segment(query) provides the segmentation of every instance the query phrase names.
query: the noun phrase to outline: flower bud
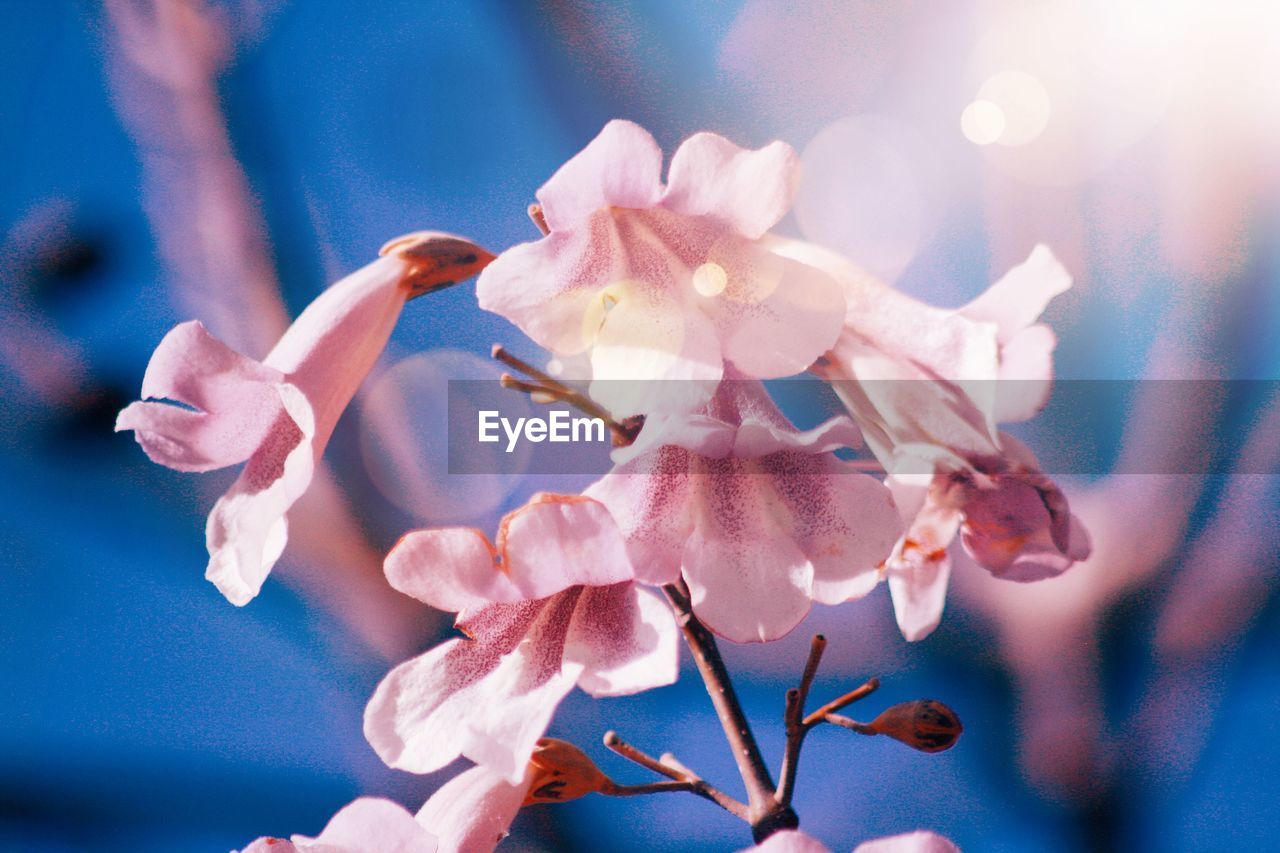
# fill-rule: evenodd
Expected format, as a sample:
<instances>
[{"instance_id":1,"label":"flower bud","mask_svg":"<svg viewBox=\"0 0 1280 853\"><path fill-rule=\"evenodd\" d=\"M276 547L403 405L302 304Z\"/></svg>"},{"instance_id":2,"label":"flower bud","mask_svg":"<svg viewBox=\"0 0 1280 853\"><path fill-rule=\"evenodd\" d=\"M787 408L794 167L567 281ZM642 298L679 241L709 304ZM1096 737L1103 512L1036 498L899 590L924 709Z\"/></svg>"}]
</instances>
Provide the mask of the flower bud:
<instances>
[{"instance_id":1,"label":"flower bud","mask_svg":"<svg viewBox=\"0 0 1280 853\"><path fill-rule=\"evenodd\" d=\"M529 768L531 776L530 788L523 805L545 802L561 802L576 799L590 793L599 792L611 783L580 748L561 740L550 738L539 739L531 758Z\"/></svg>"},{"instance_id":2,"label":"flower bud","mask_svg":"<svg viewBox=\"0 0 1280 853\"><path fill-rule=\"evenodd\" d=\"M421 231L408 234L389 241L380 250L379 255L393 254L405 260L410 266L402 279L414 297L455 284L476 275L495 258L490 252L462 238L440 232Z\"/></svg>"},{"instance_id":3,"label":"flower bud","mask_svg":"<svg viewBox=\"0 0 1280 853\"><path fill-rule=\"evenodd\" d=\"M916 700L891 706L863 728L867 733L887 735L915 749L930 753L940 752L948 749L955 744L964 728L954 711L936 700Z\"/></svg>"}]
</instances>

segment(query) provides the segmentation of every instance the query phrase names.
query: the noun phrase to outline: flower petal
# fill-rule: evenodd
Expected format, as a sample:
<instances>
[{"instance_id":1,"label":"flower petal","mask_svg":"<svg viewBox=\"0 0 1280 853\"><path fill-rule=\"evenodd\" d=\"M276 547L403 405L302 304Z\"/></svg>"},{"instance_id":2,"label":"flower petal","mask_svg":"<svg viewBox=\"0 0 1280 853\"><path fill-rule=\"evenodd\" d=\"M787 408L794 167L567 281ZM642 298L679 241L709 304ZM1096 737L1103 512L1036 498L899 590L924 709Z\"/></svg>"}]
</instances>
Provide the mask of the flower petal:
<instances>
[{"instance_id":1,"label":"flower petal","mask_svg":"<svg viewBox=\"0 0 1280 853\"><path fill-rule=\"evenodd\" d=\"M998 329L999 340L1003 344L1037 321L1051 300L1072 287L1071 276L1046 245L1039 244L1034 247L1027 260L1010 270L982 294L958 311L973 321L995 323Z\"/></svg>"},{"instance_id":2,"label":"flower petal","mask_svg":"<svg viewBox=\"0 0 1280 853\"><path fill-rule=\"evenodd\" d=\"M758 150L743 149L717 134L703 132L693 135L678 148L672 159L668 177L668 186L661 204L668 209L689 216L708 216L724 221L748 239L758 238L779 222L791 207L799 177L799 162L795 151L786 143L774 142Z\"/></svg>"},{"instance_id":3,"label":"flower petal","mask_svg":"<svg viewBox=\"0 0 1280 853\"><path fill-rule=\"evenodd\" d=\"M707 475L715 480L715 490L707 496L708 506L685 546L682 563L695 613L713 631L735 642L766 642L782 637L802 621L809 611L814 569L785 525L788 513L776 506L776 496L767 488L759 488L763 477L751 473L714 471Z\"/></svg>"},{"instance_id":4,"label":"flower petal","mask_svg":"<svg viewBox=\"0 0 1280 853\"><path fill-rule=\"evenodd\" d=\"M631 582L583 590L566 642L565 659L581 663L585 667L577 685L594 697L626 695L674 683L678 674L678 631L669 605L655 594Z\"/></svg>"},{"instance_id":5,"label":"flower petal","mask_svg":"<svg viewBox=\"0 0 1280 853\"><path fill-rule=\"evenodd\" d=\"M266 577L284 549L287 539L286 513L309 485L315 468L315 450L308 430L313 426L305 415L305 404L294 391L294 399L278 417L270 432L231 488L217 502L210 513L206 527L206 543L210 558L205 576L234 604L241 607L257 595ZM296 419L288 410L300 413ZM301 427L298 419L306 421Z\"/></svg>"},{"instance_id":6,"label":"flower petal","mask_svg":"<svg viewBox=\"0 0 1280 853\"><path fill-rule=\"evenodd\" d=\"M538 493L525 505L503 517L496 547L477 529L451 528L416 531L405 536L387 557L385 568L391 586L441 610L461 612L493 603L541 599L576 585L604 585L632 580L633 573L622 536L606 506L588 497Z\"/></svg>"},{"instance_id":7,"label":"flower petal","mask_svg":"<svg viewBox=\"0 0 1280 853\"><path fill-rule=\"evenodd\" d=\"M762 458L761 469L771 476L771 485L792 523L789 534L813 565L812 599L825 604L836 604L867 595L880 582L878 568L888 558L903 529L891 492L881 481L859 472L849 463L828 454L805 454L789 451Z\"/></svg>"},{"instance_id":8,"label":"flower petal","mask_svg":"<svg viewBox=\"0 0 1280 853\"><path fill-rule=\"evenodd\" d=\"M536 193L543 215L552 232L576 227L594 211L604 207L645 208L655 205L661 197L662 152L652 136L636 123L614 119L580 152L563 165Z\"/></svg>"},{"instance_id":9,"label":"flower petal","mask_svg":"<svg viewBox=\"0 0 1280 853\"><path fill-rule=\"evenodd\" d=\"M657 585L675 582L679 577L684 544L693 525L690 510L693 484L689 474L690 454L681 448L667 445L618 467L584 490L584 494L602 502L608 507L624 538L638 581Z\"/></svg>"},{"instance_id":10,"label":"flower petal","mask_svg":"<svg viewBox=\"0 0 1280 853\"><path fill-rule=\"evenodd\" d=\"M789 376L802 372L834 345L845 323L845 301L841 285L826 272L769 251L761 245L731 235L712 245L707 261L722 270L727 286L717 295L701 299L701 307L715 323L724 357L746 376L761 379Z\"/></svg>"},{"instance_id":11,"label":"flower petal","mask_svg":"<svg viewBox=\"0 0 1280 853\"><path fill-rule=\"evenodd\" d=\"M583 339L582 319L599 290L627 276L614 253L615 225L607 212L600 212L573 231L555 233L544 239L515 246L503 252L479 276L476 287L477 300L481 308L499 314L514 323L539 345L561 356L571 356L585 351L591 342Z\"/></svg>"},{"instance_id":12,"label":"flower petal","mask_svg":"<svg viewBox=\"0 0 1280 853\"><path fill-rule=\"evenodd\" d=\"M1053 352L1056 346L1056 337L1048 325L1038 324L1026 328L1001 345L1000 354L999 382L996 389L993 419L997 424L1024 421L1034 416L1047 404L1052 390L1053 370Z\"/></svg>"},{"instance_id":13,"label":"flower petal","mask_svg":"<svg viewBox=\"0 0 1280 853\"><path fill-rule=\"evenodd\" d=\"M623 283L627 293L602 316L591 353L592 377L589 394L617 418L654 412L686 412L700 407L710 399L724 371L717 329L701 311L685 306L650 287L633 286Z\"/></svg>"},{"instance_id":14,"label":"flower petal","mask_svg":"<svg viewBox=\"0 0 1280 853\"><path fill-rule=\"evenodd\" d=\"M498 545L504 559L507 571L526 597L542 597L574 585L600 586L631 580L634 574L620 530L606 506L590 497L538 493L526 505L505 516L498 537Z\"/></svg>"},{"instance_id":15,"label":"flower petal","mask_svg":"<svg viewBox=\"0 0 1280 853\"><path fill-rule=\"evenodd\" d=\"M387 765L421 774L440 769L462 754L515 782L520 780L538 738L544 733L556 707L583 671L580 663L562 663L565 640L580 590L572 589L544 601L487 607L461 628L479 627L476 640L451 640L396 668L382 681L366 709L364 728L367 739Z\"/></svg>"},{"instance_id":16,"label":"flower petal","mask_svg":"<svg viewBox=\"0 0 1280 853\"><path fill-rule=\"evenodd\" d=\"M526 795L529 785L526 778L514 783L485 766L476 766L456 776L436 791L427 801L417 815L417 821L438 838L438 853L490 853L506 835Z\"/></svg>"},{"instance_id":17,"label":"flower petal","mask_svg":"<svg viewBox=\"0 0 1280 853\"><path fill-rule=\"evenodd\" d=\"M175 326L162 340L151 357L143 382L142 397L169 400L192 406L195 410L164 402L135 402L118 415L115 431L134 430L139 443L153 461L181 471L208 471L245 461L253 453L282 409L276 387L284 379L281 373L237 353L212 336L201 323L194 321Z\"/></svg>"},{"instance_id":18,"label":"flower petal","mask_svg":"<svg viewBox=\"0 0 1280 853\"><path fill-rule=\"evenodd\" d=\"M410 293L405 277L410 269L409 262L391 253L368 264L330 286L303 311L264 360L264 364L288 375L290 383L300 389L310 405L315 419L315 441L321 452L340 416L384 349Z\"/></svg>"},{"instance_id":19,"label":"flower petal","mask_svg":"<svg viewBox=\"0 0 1280 853\"><path fill-rule=\"evenodd\" d=\"M957 846L944 837L930 831L918 830L913 832L871 840L860 844L853 853L960 853Z\"/></svg>"},{"instance_id":20,"label":"flower petal","mask_svg":"<svg viewBox=\"0 0 1280 853\"><path fill-rule=\"evenodd\" d=\"M487 537L478 529L458 527L413 531L402 537L388 554L384 562L384 570L391 587L442 611L458 613L480 606L487 602L515 600L508 592L513 586L510 579L497 564L497 553Z\"/></svg>"},{"instance_id":21,"label":"flower petal","mask_svg":"<svg viewBox=\"0 0 1280 853\"><path fill-rule=\"evenodd\" d=\"M951 566L948 548L955 535L960 519L958 511L927 502L914 520L910 529L896 547L887 564L888 583L898 627L907 641L918 641L929 635L939 624L944 607Z\"/></svg>"},{"instance_id":22,"label":"flower petal","mask_svg":"<svg viewBox=\"0 0 1280 853\"><path fill-rule=\"evenodd\" d=\"M398 804L383 798L361 797L337 812L319 836L313 839L295 835L292 840L304 850L314 845L317 851L328 851L332 849L353 853L433 853L437 848L436 838L405 809Z\"/></svg>"}]
</instances>

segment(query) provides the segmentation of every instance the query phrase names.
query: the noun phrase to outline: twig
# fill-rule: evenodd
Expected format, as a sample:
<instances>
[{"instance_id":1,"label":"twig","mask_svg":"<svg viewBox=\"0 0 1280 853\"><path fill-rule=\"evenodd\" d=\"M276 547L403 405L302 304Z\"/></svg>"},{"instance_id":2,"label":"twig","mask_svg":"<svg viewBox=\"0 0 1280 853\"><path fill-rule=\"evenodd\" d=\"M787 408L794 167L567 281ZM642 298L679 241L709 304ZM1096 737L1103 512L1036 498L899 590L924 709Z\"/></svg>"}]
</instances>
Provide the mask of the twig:
<instances>
[{"instance_id":1,"label":"twig","mask_svg":"<svg viewBox=\"0 0 1280 853\"><path fill-rule=\"evenodd\" d=\"M775 796L779 804L789 807L793 797L800 753L806 736L811 729L820 723L829 722L866 733L857 727L864 725L835 714L840 709L867 696L879 687L879 680L873 677L857 688L827 703L811 714L805 715L804 708L826 645L826 638L820 634L813 637L808 655L798 686L787 691L784 713L786 740L780 774L780 780Z\"/></svg>"},{"instance_id":2,"label":"twig","mask_svg":"<svg viewBox=\"0 0 1280 853\"><path fill-rule=\"evenodd\" d=\"M781 766L779 785L776 792L776 798L781 804L789 805L794 791L800 750L807 730L803 720L803 711L813 681L826 646L826 638L818 633L812 639L809 654L798 687L787 691L784 718L787 739Z\"/></svg>"},{"instance_id":3,"label":"twig","mask_svg":"<svg viewBox=\"0 0 1280 853\"><path fill-rule=\"evenodd\" d=\"M874 735L878 733L868 725L839 714L831 713L824 715L821 721L846 728L861 734Z\"/></svg>"},{"instance_id":4,"label":"twig","mask_svg":"<svg viewBox=\"0 0 1280 853\"><path fill-rule=\"evenodd\" d=\"M623 786L615 784L600 791L603 795L624 796L673 791L688 791L709 800L744 821L749 821L748 809L746 805L724 793L708 783L669 754L664 754L662 761L653 758L625 741L612 730L604 734L604 743L606 747L625 758L656 773L671 778L672 782L633 786Z\"/></svg>"},{"instance_id":5,"label":"twig","mask_svg":"<svg viewBox=\"0 0 1280 853\"><path fill-rule=\"evenodd\" d=\"M714 636L695 616L686 590L677 585L666 585L663 589L676 612L677 620L720 720L748 794L748 818L757 844L778 830L796 828L799 824L798 818L789 805L783 804L776 799L774 785L717 646Z\"/></svg>"},{"instance_id":6,"label":"twig","mask_svg":"<svg viewBox=\"0 0 1280 853\"><path fill-rule=\"evenodd\" d=\"M857 688L827 703L804 718L803 723L806 728L810 728L824 721L826 716L835 712L873 693L880 685L879 679L873 677Z\"/></svg>"},{"instance_id":7,"label":"twig","mask_svg":"<svg viewBox=\"0 0 1280 853\"><path fill-rule=\"evenodd\" d=\"M608 784L599 791L602 795L621 797L670 792L681 792L698 793L698 786L692 781L667 781L636 785L628 785Z\"/></svg>"}]
</instances>

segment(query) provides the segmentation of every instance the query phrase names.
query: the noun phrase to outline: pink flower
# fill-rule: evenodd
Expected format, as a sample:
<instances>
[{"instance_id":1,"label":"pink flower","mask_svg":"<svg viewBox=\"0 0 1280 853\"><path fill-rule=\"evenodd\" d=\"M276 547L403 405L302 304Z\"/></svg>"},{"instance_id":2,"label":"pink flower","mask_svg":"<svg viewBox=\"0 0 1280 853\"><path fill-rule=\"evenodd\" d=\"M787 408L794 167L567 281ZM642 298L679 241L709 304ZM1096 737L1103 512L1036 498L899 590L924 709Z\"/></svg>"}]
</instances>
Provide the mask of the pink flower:
<instances>
[{"instance_id":1,"label":"pink flower","mask_svg":"<svg viewBox=\"0 0 1280 853\"><path fill-rule=\"evenodd\" d=\"M799 830L783 830L772 834L765 841L739 852L743 853L831 853L830 849L824 844L805 833Z\"/></svg>"},{"instance_id":2,"label":"pink flower","mask_svg":"<svg viewBox=\"0 0 1280 853\"><path fill-rule=\"evenodd\" d=\"M206 575L233 604L243 605L256 596L287 541L286 512L305 491L337 421L383 349L407 299L475 274L492 256L460 238L425 232L389 243L384 256L333 285L307 307L261 363L235 352L212 336L197 320L176 326L161 342L149 363L142 385L143 402L132 403L119 414L115 430L131 430L151 460L180 471L203 472L247 462L238 480L214 506L205 531L210 558Z\"/></svg>"},{"instance_id":3,"label":"pink flower","mask_svg":"<svg viewBox=\"0 0 1280 853\"><path fill-rule=\"evenodd\" d=\"M832 605L865 595L879 582L878 566L886 559L903 528L888 488L830 452L859 442L857 431L847 419L835 419L809 432L799 432L782 416L757 381L726 380L702 415L649 418L636 443L620 456L624 463L584 492L607 505L621 527L634 565L648 567L659 582L674 582L682 576L689 588L695 612L712 630L736 642L770 641L784 635L804 619L814 601Z\"/></svg>"},{"instance_id":4,"label":"pink flower","mask_svg":"<svg viewBox=\"0 0 1280 853\"><path fill-rule=\"evenodd\" d=\"M368 797L359 798L338 812L317 838L293 835L290 840L268 837L258 838L241 853L488 853L506 836L509 827L526 798L535 775L532 767L516 784L483 766L476 766L457 775L434 793L415 817L400 805L385 799Z\"/></svg>"},{"instance_id":5,"label":"pink flower","mask_svg":"<svg viewBox=\"0 0 1280 853\"><path fill-rule=\"evenodd\" d=\"M1052 350L1057 342L1049 326L1035 322L1050 300L1070 287L1071 277L1046 247L1037 245L1025 262L1011 270L979 297L961 309L940 309L919 302L874 279L836 254L802 242L775 240L774 250L824 269L844 286L847 308L845 327L838 342L814 370L831 383L863 430L870 447L887 467L897 447L918 444L945 448L959 455L1000 453L997 423L1025 420L1033 416L1047 401L1052 384Z\"/></svg>"},{"instance_id":6,"label":"pink flower","mask_svg":"<svg viewBox=\"0 0 1280 853\"><path fill-rule=\"evenodd\" d=\"M931 831L918 830L913 832L875 839L861 843L853 853L959 853L959 848L948 839Z\"/></svg>"},{"instance_id":7,"label":"pink flower","mask_svg":"<svg viewBox=\"0 0 1280 853\"><path fill-rule=\"evenodd\" d=\"M966 553L996 577L1012 581L1029 582L1057 576L1090 554L1090 539L1080 520L1070 512L1066 496L1039 468L1032 452L1015 438L1001 432L1000 439L1006 455L940 462L934 475L890 477L890 484L910 526L887 563L889 587L899 627L907 641L923 639L940 623L950 571L948 547L958 532Z\"/></svg>"},{"instance_id":8,"label":"pink flower","mask_svg":"<svg viewBox=\"0 0 1280 853\"><path fill-rule=\"evenodd\" d=\"M871 840L858 845L853 853L959 853L959 849L947 839L932 832L920 830L914 832ZM740 853L830 853L829 849L823 844L800 830L787 830L775 833L762 842Z\"/></svg>"},{"instance_id":9,"label":"pink flower","mask_svg":"<svg viewBox=\"0 0 1280 853\"><path fill-rule=\"evenodd\" d=\"M296 835L290 840L267 837L257 839L244 849L243 853L356 853L435 853L446 848L437 846L437 838L400 805L381 798L361 797L337 812L319 836L314 838Z\"/></svg>"},{"instance_id":10,"label":"pink flower","mask_svg":"<svg viewBox=\"0 0 1280 853\"><path fill-rule=\"evenodd\" d=\"M395 588L434 607L459 613L457 625L469 638L451 640L393 670L379 686L365 713L365 734L372 746L390 766L421 773L440 769L462 754L516 782L559 702L575 684L593 696L618 696L672 683L677 676L677 630L668 604L633 581L652 582L650 575L633 570L619 530L604 505L585 497L541 494L503 519L495 545L474 528L449 528L409 533L393 550L385 562L388 579Z\"/></svg>"},{"instance_id":11,"label":"pink flower","mask_svg":"<svg viewBox=\"0 0 1280 853\"><path fill-rule=\"evenodd\" d=\"M594 380L590 394L618 416L661 410L691 410L707 402L727 362L748 377L769 378L799 373L836 342L845 308L840 288L828 275L806 264L767 251L760 239L789 210L797 177L797 158L790 146L777 142L755 151L743 150L716 134L698 133L680 145L671 162L666 187L661 182L662 154L652 137L633 122L611 121L585 149L569 161L536 193L550 234L543 239L507 250L480 276L477 291L481 306L507 317L540 344L561 357L589 351ZM659 380L689 380L677 383L603 382L598 380Z\"/></svg>"},{"instance_id":12,"label":"pink flower","mask_svg":"<svg viewBox=\"0 0 1280 853\"><path fill-rule=\"evenodd\" d=\"M477 765L457 775L436 791L417 814L418 822L432 831L438 839L438 853L490 853L507 834L510 826L527 797L533 778L532 769L528 770L516 781L510 781L504 775L482 765Z\"/></svg>"},{"instance_id":13,"label":"pink flower","mask_svg":"<svg viewBox=\"0 0 1280 853\"><path fill-rule=\"evenodd\" d=\"M829 381L861 427L870 447L885 468L909 528L886 566L899 626L908 640L921 639L937 627L951 567L947 551L958 531L966 551L997 577L1028 582L1058 574L1089 554L1087 534L1071 515L1064 494L1039 468L1029 450L997 428L999 423L1029 418L1046 403L1051 387L1054 334L1037 320L1051 298L1069 288L1070 276L1043 245L971 303L955 311L926 306L884 285L834 254L799 241L775 241L776 250L827 270L844 286L848 311L841 339L813 370Z\"/></svg>"}]
</instances>

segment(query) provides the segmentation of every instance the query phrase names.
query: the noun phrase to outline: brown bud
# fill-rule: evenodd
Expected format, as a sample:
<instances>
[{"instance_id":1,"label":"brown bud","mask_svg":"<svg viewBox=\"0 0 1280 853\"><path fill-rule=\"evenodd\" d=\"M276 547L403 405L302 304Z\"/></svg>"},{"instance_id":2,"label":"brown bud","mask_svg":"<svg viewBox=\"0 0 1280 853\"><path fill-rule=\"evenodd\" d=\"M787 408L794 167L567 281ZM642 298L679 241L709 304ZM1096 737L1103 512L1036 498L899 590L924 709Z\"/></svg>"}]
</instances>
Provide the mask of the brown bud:
<instances>
[{"instance_id":1,"label":"brown bud","mask_svg":"<svg viewBox=\"0 0 1280 853\"><path fill-rule=\"evenodd\" d=\"M580 748L561 740L549 738L539 740L530 760L531 783L523 805L547 802L562 802L579 798L587 794L600 791L612 784Z\"/></svg>"},{"instance_id":2,"label":"brown bud","mask_svg":"<svg viewBox=\"0 0 1280 853\"><path fill-rule=\"evenodd\" d=\"M948 749L955 744L963 730L963 726L954 711L940 702L933 700L917 700L891 706L863 728L866 733L887 735L915 749L930 753L940 752Z\"/></svg>"},{"instance_id":3,"label":"brown bud","mask_svg":"<svg viewBox=\"0 0 1280 853\"><path fill-rule=\"evenodd\" d=\"M441 232L421 231L401 236L386 243L380 250L379 255L394 254L406 260L410 266L403 279L414 297L461 282L477 274L495 258L493 254L465 239Z\"/></svg>"}]
</instances>

